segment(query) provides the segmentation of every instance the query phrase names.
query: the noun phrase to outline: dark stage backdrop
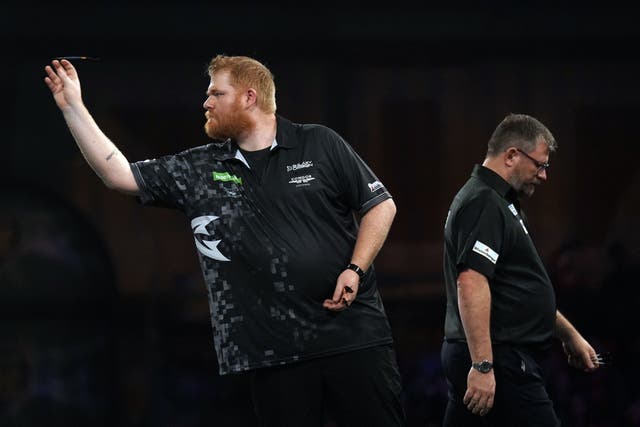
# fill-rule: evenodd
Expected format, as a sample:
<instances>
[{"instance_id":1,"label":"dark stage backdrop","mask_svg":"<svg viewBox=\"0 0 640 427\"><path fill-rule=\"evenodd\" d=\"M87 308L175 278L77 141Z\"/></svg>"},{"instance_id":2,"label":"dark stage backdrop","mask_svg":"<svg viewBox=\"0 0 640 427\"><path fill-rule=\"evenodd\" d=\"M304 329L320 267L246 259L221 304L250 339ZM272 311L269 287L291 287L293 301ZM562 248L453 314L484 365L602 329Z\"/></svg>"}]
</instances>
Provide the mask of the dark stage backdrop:
<instances>
[{"instance_id":1,"label":"dark stage backdrop","mask_svg":"<svg viewBox=\"0 0 640 427\"><path fill-rule=\"evenodd\" d=\"M599 350L613 352L615 364L590 376L570 370L558 344L548 357L549 389L566 426L640 426L640 379L634 364L640 355L638 274L640 270L640 152L637 128L640 93L639 27L633 11L612 7L507 5L405 6L400 3L379 8L336 5L293 7L283 3L236 2L229 4L113 1L109 5L7 4L0 9L0 38L3 42L2 79L4 100L0 212L0 426L42 425L143 426L254 425L245 377L218 377L206 297L187 220L174 211L138 207L133 199L107 190L83 161L43 81L45 65L56 55L100 56L100 61L77 63L85 101L100 126L131 161L160 156L207 142L203 129L207 62L217 53L252 55L263 62L276 74L278 112L293 121L322 123L336 129L361 154L393 194L399 213L376 263L382 292L394 331L405 388L405 401L410 426L440 426L446 395L438 354L443 331L444 299L441 269L442 230L450 199L485 153L488 138L499 121L510 112L528 113L542 120L554 134L560 147L552 156L548 182L525 205L537 245L555 282L559 307Z\"/></svg>"}]
</instances>

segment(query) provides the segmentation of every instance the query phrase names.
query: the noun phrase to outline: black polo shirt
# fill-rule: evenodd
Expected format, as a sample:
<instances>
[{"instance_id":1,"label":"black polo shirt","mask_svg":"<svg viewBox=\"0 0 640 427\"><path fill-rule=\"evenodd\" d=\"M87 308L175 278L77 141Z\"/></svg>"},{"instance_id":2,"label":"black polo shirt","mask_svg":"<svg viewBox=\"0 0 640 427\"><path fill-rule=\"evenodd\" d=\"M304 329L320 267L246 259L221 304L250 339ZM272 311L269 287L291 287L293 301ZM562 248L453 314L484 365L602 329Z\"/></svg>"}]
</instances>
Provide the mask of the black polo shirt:
<instances>
[{"instance_id":1,"label":"black polo shirt","mask_svg":"<svg viewBox=\"0 0 640 427\"><path fill-rule=\"evenodd\" d=\"M529 233L523 213L520 208L515 190L494 171L476 164L469 179L456 195L450 207L445 225L444 236L444 271L447 299L445 327L445 337L449 340L464 340L465 336L458 308L457 291L457 277L462 270L470 268L487 277L491 292L491 337L493 343L507 343L525 346L542 347L548 345L555 322L556 306L554 289Z\"/></svg>"},{"instance_id":2,"label":"black polo shirt","mask_svg":"<svg viewBox=\"0 0 640 427\"><path fill-rule=\"evenodd\" d=\"M371 268L362 283L357 298L350 308L341 312L331 312L322 307L323 300L332 297L338 276L350 261L358 230L354 211L364 214L371 208L392 196L365 163L335 131L321 125L295 124L278 116L276 136L261 173L252 173L250 166L234 142L229 141L192 148L178 154L130 164L141 191L140 203L175 208L184 212L189 220L208 292L215 345L221 374L225 374L323 356L392 342L390 328L376 284L375 269Z\"/></svg>"}]
</instances>

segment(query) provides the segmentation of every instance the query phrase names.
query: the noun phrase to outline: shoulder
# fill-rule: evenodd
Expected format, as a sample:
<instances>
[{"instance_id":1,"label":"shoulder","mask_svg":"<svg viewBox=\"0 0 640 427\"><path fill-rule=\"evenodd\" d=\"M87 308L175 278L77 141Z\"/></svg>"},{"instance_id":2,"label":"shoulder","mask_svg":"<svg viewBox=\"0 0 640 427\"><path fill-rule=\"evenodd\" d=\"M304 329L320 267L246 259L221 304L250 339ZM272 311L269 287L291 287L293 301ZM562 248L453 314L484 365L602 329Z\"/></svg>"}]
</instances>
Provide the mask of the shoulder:
<instances>
[{"instance_id":1,"label":"shoulder","mask_svg":"<svg viewBox=\"0 0 640 427\"><path fill-rule=\"evenodd\" d=\"M500 216L503 210L501 205L505 204L503 199L489 186L472 178L462 187L456 195L451 209L465 215L478 216L484 213L491 213Z\"/></svg>"},{"instance_id":2,"label":"shoulder","mask_svg":"<svg viewBox=\"0 0 640 427\"><path fill-rule=\"evenodd\" d=\"M218 142L213 142L206 144L188 148L173 155L174 158L179 161L190 162L210 161L213 160L225 159L235 154L232 145L230 141L222 141Z\"/></svg>"},{"instance_id":3,"label":"shoulder","mask_svg":"<svg viewBox=\"0 0 640 427\"><path fill-rule=\"evenodd\" d=\"M333 129L325 125L316 123L298 123L290 121L286 119L280 118L278 125L282 128L284 132L295 136L299 142L324 143L334 144L344 141L340 134Z\"/></svg>"}]
</instances>

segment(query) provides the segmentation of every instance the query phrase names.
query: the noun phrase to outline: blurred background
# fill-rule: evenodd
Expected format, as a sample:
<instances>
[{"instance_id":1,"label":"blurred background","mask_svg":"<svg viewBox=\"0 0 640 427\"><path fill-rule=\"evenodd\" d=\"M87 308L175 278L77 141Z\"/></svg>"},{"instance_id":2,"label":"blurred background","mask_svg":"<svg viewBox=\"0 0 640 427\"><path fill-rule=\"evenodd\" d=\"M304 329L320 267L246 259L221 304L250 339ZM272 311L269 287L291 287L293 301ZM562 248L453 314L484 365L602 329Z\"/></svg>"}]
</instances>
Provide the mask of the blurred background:
<instances>
[{"instance_id":1,"label":"blurred background","mask_svg":"<svg viewBox=\"0 0 640 427\"><path fill-rule=\"evenodd\" d=\"M207 62L218 53L250 55L266 64L275 73L279 113L296 122L322 123L338 131L361 154L395 198L399 213L376 263L381 291L394 333L404 384L404 402L410 426L439 426L447 397L439 359L445 304L441 270L443 224L451 198L483 157L492 129L510 112L531 114L549 126L560 148L552 157L548 180L524 206L531 222L530 230L555 283L559 307L599 352L612 352L614 363L590 375L568 368L559 342L550 350L547 366L549 390L564 426L640 426L639 356L640 286L640 143L637 129L640 116L640 62L638 13L612 4L563 6L501 3L409 6L396 2L378 6L332 3L304 6L273 2L128 2L115 0L106 5L59 4L25 1L0 5L0 37L2 41L3 127L0 187L0 426L254 426L246 379L242 376L219 377L205 291L187 219L172 210L139 207L134 199L106 189L84 161L43 81L44 67L55 56L80 55L99 57L99 62L76 62L86 103L99 125L131 161L153 158L207 142L203 129Z\"/></svg>"}]
</instances>

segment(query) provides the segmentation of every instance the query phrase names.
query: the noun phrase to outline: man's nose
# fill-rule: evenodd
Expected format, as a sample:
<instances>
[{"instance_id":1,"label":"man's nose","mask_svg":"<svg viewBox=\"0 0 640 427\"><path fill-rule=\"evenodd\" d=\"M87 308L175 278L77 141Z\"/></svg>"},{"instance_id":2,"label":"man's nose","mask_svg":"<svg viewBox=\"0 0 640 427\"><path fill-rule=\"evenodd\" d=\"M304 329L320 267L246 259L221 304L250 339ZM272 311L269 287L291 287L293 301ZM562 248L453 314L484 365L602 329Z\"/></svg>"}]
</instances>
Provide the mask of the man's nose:
<instances>
[{"instance_id":1,"label":"man's nose","mask_svg":"<svg viewBox=\"0 0 640 427\"><path fill-rule=\"evenodd\" d=\"M537 177L543 181L546 181L547 179L547 172L546 168L542 168L538 171L537 176Z\"/></svg>"}]
</instances>

